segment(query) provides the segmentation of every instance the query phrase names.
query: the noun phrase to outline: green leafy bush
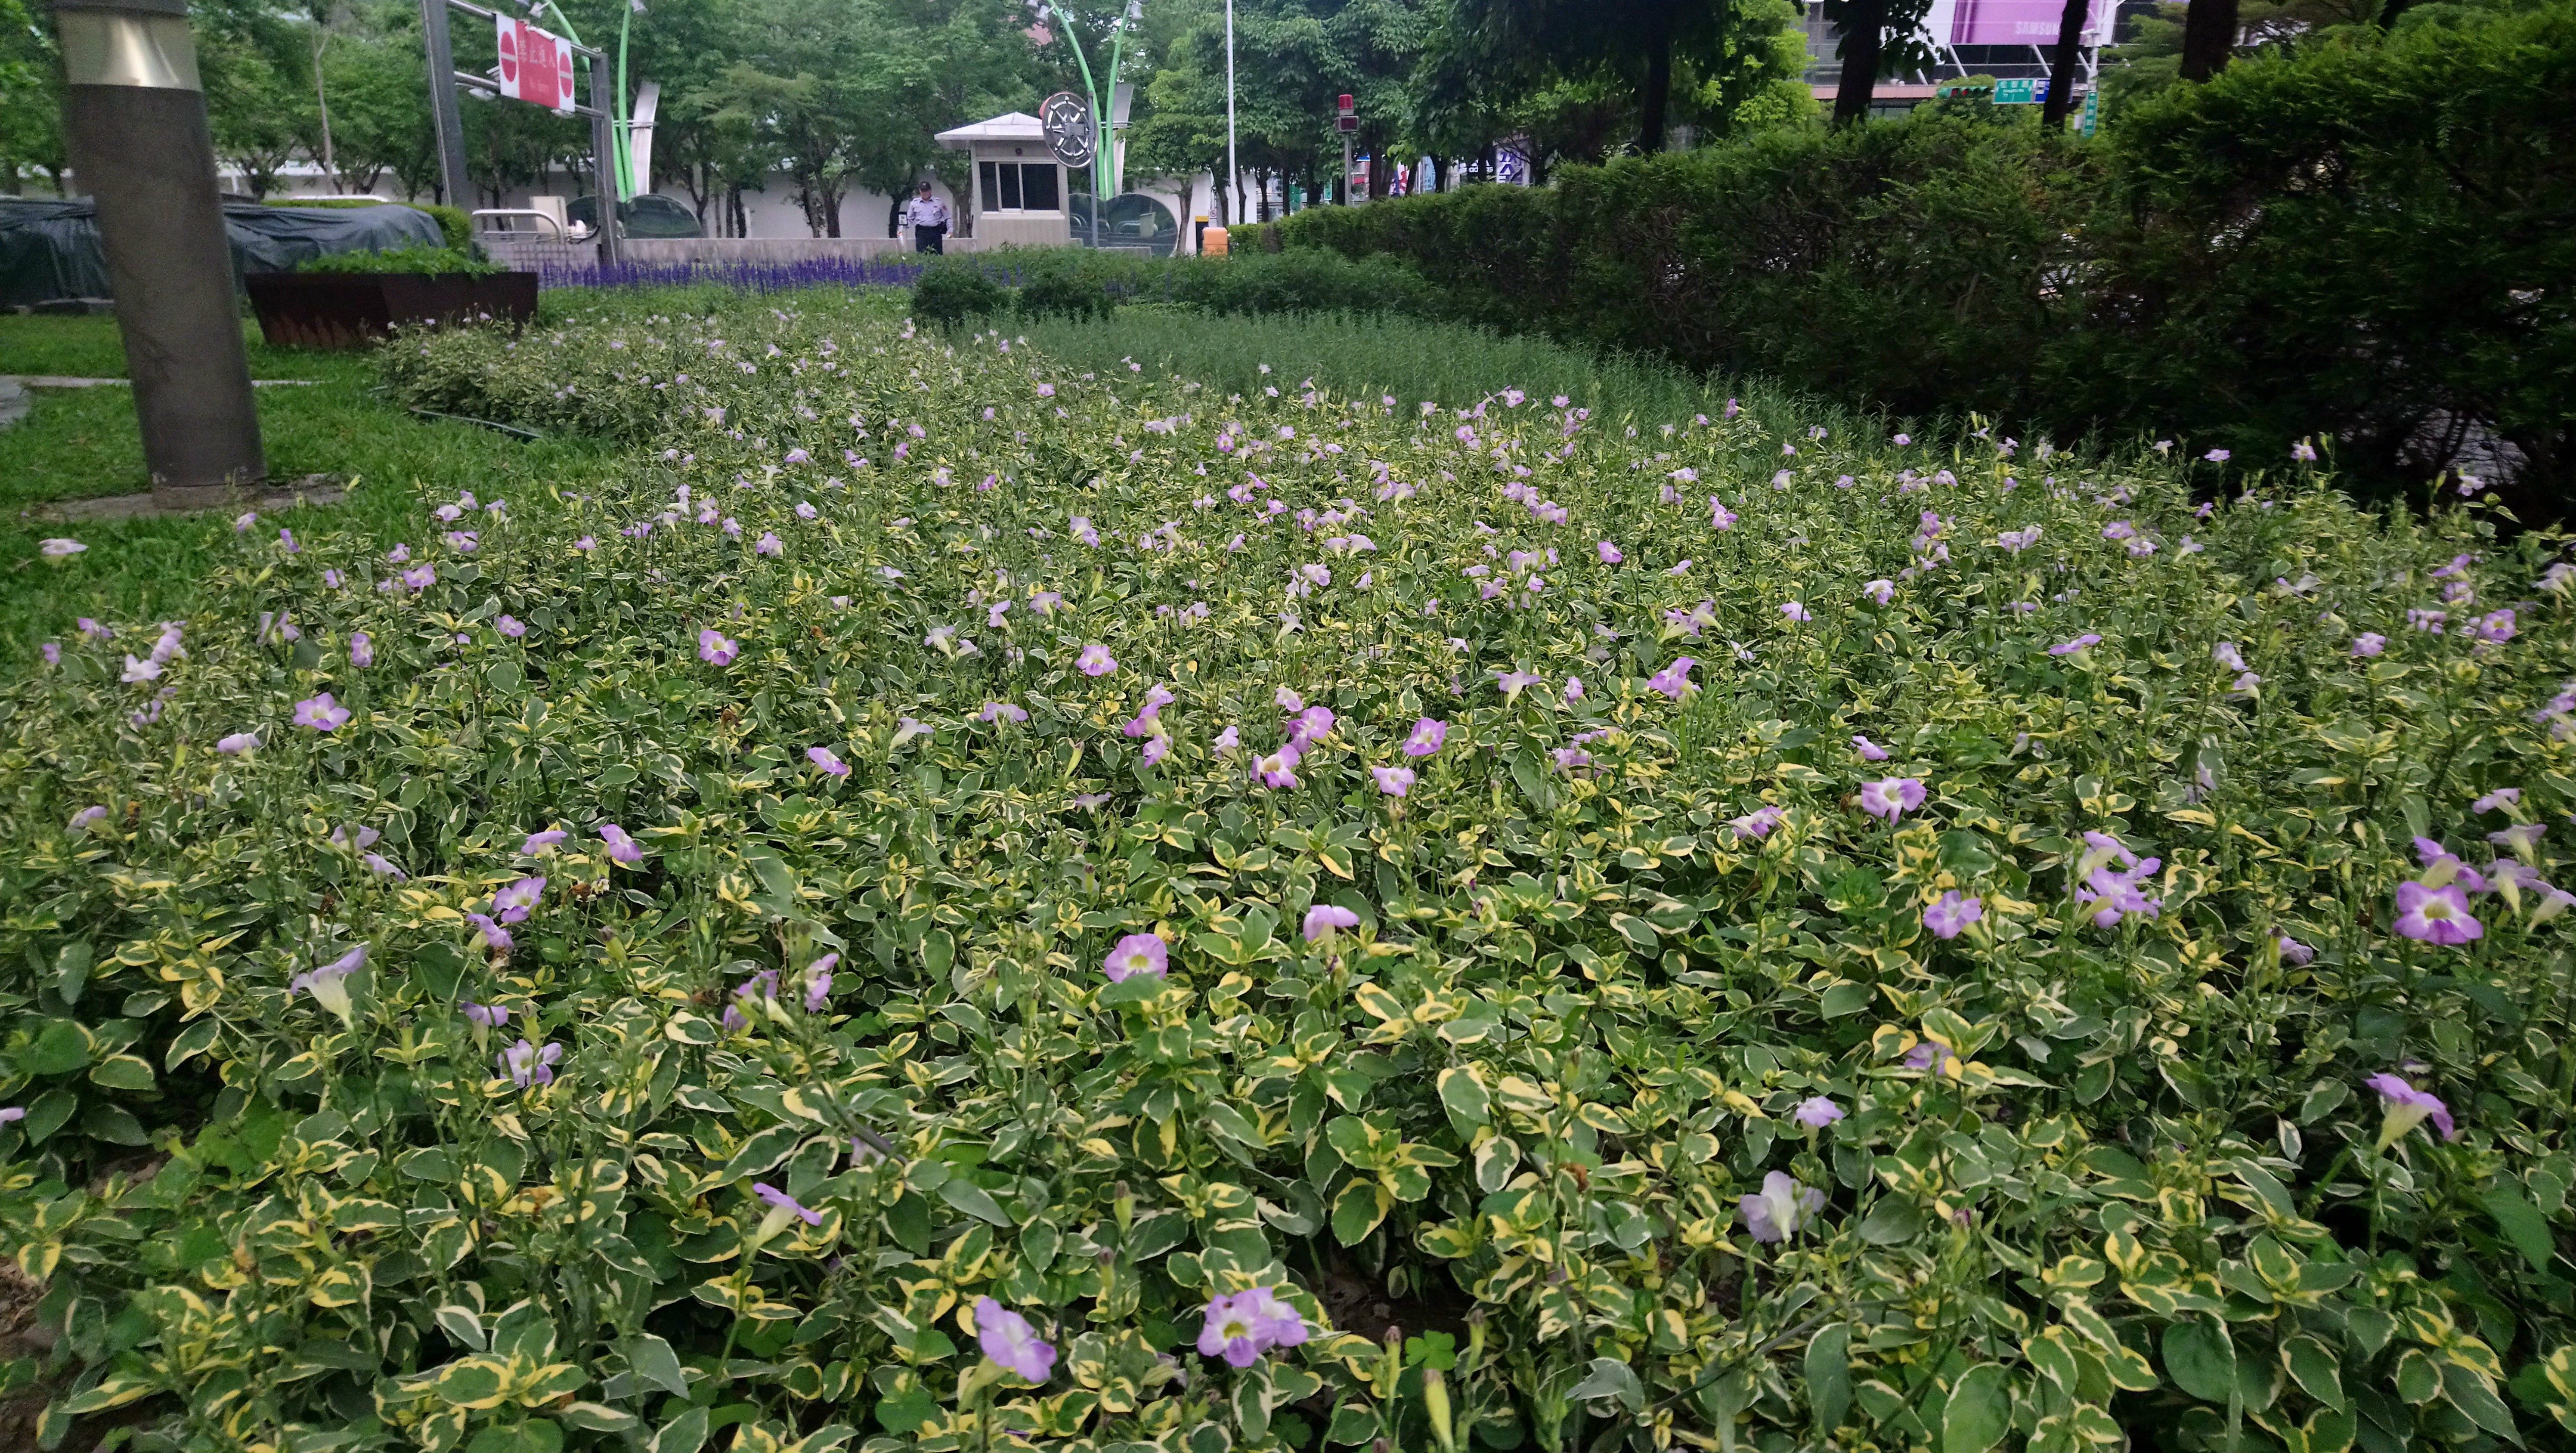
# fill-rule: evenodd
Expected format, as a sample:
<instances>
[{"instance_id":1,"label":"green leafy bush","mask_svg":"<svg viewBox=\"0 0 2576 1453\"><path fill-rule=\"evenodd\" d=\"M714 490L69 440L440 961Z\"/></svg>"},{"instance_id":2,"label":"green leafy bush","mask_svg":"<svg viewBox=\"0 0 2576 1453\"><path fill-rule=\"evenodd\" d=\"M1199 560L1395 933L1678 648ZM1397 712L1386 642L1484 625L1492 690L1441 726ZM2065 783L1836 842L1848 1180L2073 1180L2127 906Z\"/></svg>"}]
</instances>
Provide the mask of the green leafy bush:
<instances>
[{"instance_id":1,"label":"green leafy bush","mask_svg":"<svg viewBox=\"0 0 2576 1453\"><path fill-rule=\"evenodd\" d=\"M1076 320L1104 318L1117 306L1110 290L1111 278L1125 269L1101 265L1102 255L1072 249L1030 250L1015 256L1020 283L1016 291L1016 308L1022 318L1037 319L1053 316Z\"/></svg>"},{"instance_id":2,"label":"green leafy bush","mask_svg":"<svg viewBox=\"0 0 2576 1453\"><path fill-rule=\"evenodd\" d=\"M913 290L912 311L922 321L951 328L972 319L996 314L1009 306L1010 292L977 263L964 260L952 262L942 260L925 267Z\"/></svg>"},{"instance_id":3,"label":"green leafy bush","mask_svg":"<svg viewBox=\"0 0 2576 1453\"><path fill-rule=\"evenodd\" d=\"M2353 484L2379 495L2411 489L2446 467L2514 481L2506 498L2529 516L2557 517L2576 494L2576 313L2561 282L2576 271L2576 115L2553 99L2576 88L2576 6L2556 5L2285 47L2133 106L2094 144L2043 137L2024 109L1947 103L1862 128L1770 132L1698 152L1563 169L1550 189L1493 188L1297 214L1283 228L1292 245L1410 261L1454 314L1786 381L1924 420L1976 410L2032 430L2173 433L2245 460L2279 463L2301 439L2333 444Z\"/></svg>"},{"instance_id":4,"label":"green leafy bush","mask_svg":"<svg viewBox=\"0 0 2576 1453\"><path fill-rule=\"evenodd\" d=\"M333 273L366 274L394 273L492 275L504 269L469 252L451 248L409 247L405 248L323 254L300 263L296 270L301 273Z\"/></svg>"},{"instance_id":5,"label":"green leafy bush","mask_svg":"<svg viewBox=\"0 0 2576 1453\"><path fill-rule=\"evenodd\" d=\"M2567 815L2576 808L2576 615L2555 539L2447 508L2419 521L2357 512L2312 471L2198 507L2190 465L1970 439L1940 451L1751 410L1614 426L1508 387L1460 412L1292 389L1234 397L1123 372L1087 380L1018 346L768 305L427 335L381 353L396 395L544 425L646 427L612 476L429 504L408 541L246 527L185 625L112 621L6 685L0 993L0 1233L58 1329L47 1430L110 1414L133 1449L700 1450L977 1448L1698 1447L2492 1447L2576 1429L2576 1327L2559 1247L2570 1230ZM1280 1298L1232 1358L1211 1355L1254 1287Z\"/></svg>"}]
</instances>

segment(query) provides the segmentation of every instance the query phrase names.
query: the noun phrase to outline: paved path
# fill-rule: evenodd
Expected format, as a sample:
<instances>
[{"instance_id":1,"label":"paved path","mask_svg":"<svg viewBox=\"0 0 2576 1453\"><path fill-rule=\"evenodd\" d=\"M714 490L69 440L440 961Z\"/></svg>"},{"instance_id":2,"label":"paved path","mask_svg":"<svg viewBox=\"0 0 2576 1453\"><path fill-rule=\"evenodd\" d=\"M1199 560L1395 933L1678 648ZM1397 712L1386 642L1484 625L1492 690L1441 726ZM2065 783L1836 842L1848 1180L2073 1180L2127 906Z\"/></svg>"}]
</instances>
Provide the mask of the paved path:
<instances>
[{"instance_id":1,"label":"paved path","mask_svg":"<svg viewBox=\"0 0 2576 1453\"><path fill-rule=\"evenodd\" d=\"M130 386L130 380L122 378L96 378L69 376L29 375L0 375L0 385L10 385L25 388L84 388L100 386ZM274 379L252 381L254 387L288 386L313 386L318 381L308 380Z\"/></svg>"}]
</instances>

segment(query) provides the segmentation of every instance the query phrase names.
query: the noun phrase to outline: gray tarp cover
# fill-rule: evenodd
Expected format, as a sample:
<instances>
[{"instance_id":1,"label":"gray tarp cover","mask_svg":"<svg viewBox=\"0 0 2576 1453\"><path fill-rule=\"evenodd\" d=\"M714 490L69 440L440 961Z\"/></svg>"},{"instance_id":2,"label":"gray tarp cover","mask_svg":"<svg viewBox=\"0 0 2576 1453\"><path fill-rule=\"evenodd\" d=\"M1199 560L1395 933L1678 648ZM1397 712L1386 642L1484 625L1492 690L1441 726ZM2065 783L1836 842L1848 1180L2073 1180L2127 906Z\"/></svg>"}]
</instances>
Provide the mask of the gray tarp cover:
<instances>
[{"instance_id":1,"label":"gray tarp cover","mask_svg":"<svg viewBox=\"0 0 2576 1453\"><path fill-rule=\"evenodd\" d=\"M275 207L257 203L225 202L222 206L237 280L245 272L291 271L302 261L328 253L445 245L440 225L428 213L398 204L353 208ZM0 305L28 304L63 298L113 296L91 202L0 198Z\"/></svg>"}]
</instances>

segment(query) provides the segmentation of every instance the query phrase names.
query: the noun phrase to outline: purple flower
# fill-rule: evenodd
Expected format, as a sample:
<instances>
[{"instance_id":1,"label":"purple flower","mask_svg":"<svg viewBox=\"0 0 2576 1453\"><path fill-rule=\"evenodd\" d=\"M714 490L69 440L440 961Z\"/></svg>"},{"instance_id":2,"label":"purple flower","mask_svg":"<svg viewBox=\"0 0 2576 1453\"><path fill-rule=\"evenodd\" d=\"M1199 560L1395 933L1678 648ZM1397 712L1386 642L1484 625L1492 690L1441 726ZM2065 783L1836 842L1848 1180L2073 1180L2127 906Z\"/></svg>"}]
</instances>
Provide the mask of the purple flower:
<instances>
[{"instance_id":1,"label":"purple flower","mask_svg":"<svg viewBox=\"0 0 2576 1453\"><path fill-rule=\"evenodd\" d=\"M1288 740L1302 751L1329 735L1335 725L1336 717L1332 711L1322 706L1312 706L1302 711L1291 725Z\"/></svg>"},{"instance_id":2,"label":"purple flower","mask_svg":"<svg viewBox=\"0 0 2576 1453\"><path fill-rule=\"evenodd\" d=\"M599 835L607 845L607 854L612 861L629 866L640 863L644 855L642 849L622 827L614 823L605 823L598 829Z\"/></svg>"},{"instance_id":3,"label":"purple flower","mask_svg":"<svg viewBox=\"0 0 2576 1453\"><path fill-rule=\"evenodd\" d=\"M2520 824L2487 834L2487 840L2494 845L2504 847L2524 856L2530 855L2546 832L2545 823L2533 822Z\"/></svg>"},{"instance_id":4,"label":"purple flower","mask_svg":"<svg viewBox=\"0 0 2576 1453\"><path fill-rule=\"evenodd\" d=\"M2461 886L2455 882L2434 888L2414 879L2399 883L2396 896L2397 917L2394 928L2402 936L2443 946L2457 946L2483 937L2483 927L2471 914Z\"/></svg>"},{"instance_id":5,"label":"purple flower","mask_svg":"<svg viewBox=\"0 0 2576 1453\"><path fill-rule=\"evenodd\" d=\"M541 876L523 878L500 889L494 896L493 907L500 922L505 924L523 922L537 904L547 884L547 879Z\"/></svg>"},{"instance_id":6,"label":"purple flower","mask_svg":"<svg viewBox=\"0 0 2576 1453\"><path fill-rule=\"evenodd\" d=\"M2069 641L2054 645L2048 648L2047 654L2057 657L2070 655L2099 643L2102 638L2098 633L2086 633Z\"/></svg>"},{"instance_id":7,"label":"purple flower","mask_svg":"<svg viewBox=\"0 0 2576 1453\"><path fill-rule=\"evenodd\" d=\"M2230 451L2223 448L2212 448L2202 457L2209 462L2216 463L2225 463L2230 457Z\"/></svg>"},{"instance_id":8,"label":"purple flower","mask_svg":"<svg viewBox=\"0 0 2576 1453\"><path fill-rule=\"evenodd\" d=\"M1404 755L1415 757L1426 757L1437 753L1445 741L1449 726L1443 721L1427 717L1418 719L1403 746Z\"/></svg>"},{"instance_id":9,"label":"purple flower","mask_svg":"<svg viewBox=\"0 0 2576 1453\"><path fill-rule=\"evenodd\" d=\"M1854 735L1850 740L1855 751L1864 761L1877 762L1886 760L1890 754L1883 748L1873 743L1864 735Z\"/></svg>"},{"instance_id":10,"label":"purple flower","mask_svg":"<svg viewBox=\"0 0 2576 1453\"><path fill-rule=\"evenodd\" d=\"M2496 789L2476 798L2471 805L2472 815L2480 815L2518 803L2522 795L2522 789L2509 787Z\"/></svg>"},{"instance_id":11,"label":"purple flower","mask_svg":"<svg viewBox=\"0 0 2576 1453\"><path fill-rule=\"evenodd\" d=\"M351 720L352 714L348 709L338 706L330 692L324 692L311 699L298 703L294 713L294 724L325 732L333 730Z\"/></svg>"},{"instance_id":12,"label":"purple flower","mask_svg":"<svg viewBox=\"0 0 2576 1453\"><path fill-rule=\"evenodd\" d=\"M1057 1354L1054 1348L1039 1337L1026 1318L1007 1309L990 1296L977 1298L973 1314L979 1347L985 1356L1001 1367L1034 1384L1043 1384L1049 1376ZM1052 394L1051 386L1041 385L1041 394Z\"/></svg>"},{"instance_id":13,"label":"purple flower","mask_svg":"<svg viewBox=\"0 0 2576 1453\"><path fill-rule=\"evenodd\" d=\"M1717 496L1711 495L1709 499L1712 515L1712 527L1719 531L1729 531L1738 519L1738 515L1725 507Z\"/></svg>"},{"instance_id":14,"label":"purple flower","mask_svg":"<svg viewBox=\"0 0 2576 1453\"><path fill-rule=\"evenodd\" d=\"M40 654L48 666L58 666L61 658L61 648L58 642L48 641L40 644Z\"/></svg>"},{"instance_id":15,"label":"purple flower","mask_svg":"<svg viewBox=\"0 0 2576 1453\"><path fill-rule=\"evenodd\" d=\"M2383 1151L2427 1118L2433 1119L2444 1141L2455 1140L2459 1132L2444 1103L2437 1097L2417 1089L2399 1075L2383 1072L2369 1078L2365 1084L2379 1093L2384 1102L2384 1117L2377 1147Z\"/></svg>"},{"instance_id":16,"label":"purple flower","mask_svg":"<svg viewBox=\"0 0 2576 1453\"><path fill-rule=\"evenodd\" d=\"M471 1022L484 1028L499 1028L505 1026L511 1017L511 1011L505 1006L494 1005L488 1006L465 1000L460 1006L464 1016Z\"/></svg>"},{"instance_id":17,"label":"purple flower","mask_svg":"<svg viewBox=\"0 0 2576 1453\"><path fill-rule=\"evenodd\" d=\"M1927 1039L1915 1045L1907 1054L1904 1061L1908 1068L1948 1077L1957 1077L1963 1062L1945 1042L1935 1039Z\"/></svg>"},{"instance_id":18,"label":"purple flower","mask_svg":"<svg viewBox=\"0 0 2576 1453\"><path fill-rule=\"evenodd\" d=\"M496 1055L500 1076L510 1079L517 1088L525 1089L533 1085L550 1085L555 1077L553 1067L563 1059L563 1046L549 1043L540 1049L523 1038Z\"/></svg>"},{"instance_id":19,"label":"purple flower","mask_svg":"<svg viewBox=\"0 0 2576 1453\"><path fill-rule=\"evenodd\" d=\"M1772 1171L1766 1175L1761 1192L1740 1198L1739 1209L1749 1232L1757 1241L1779 1244L1794 1236L1800 1225L1823 1207L1825 1198L1820 1190L1806 1187L1784 1172Z\"/></svg>"},{"instance_id":20,"label":"purple flower","mask_svg":"<svg viewBox=\"0 0 2576 1453\"><path fill-rule=\"evenodd\" d=\"M1518 693L1530 686L1538 684L1543 678L1533 673L1515 670L1496 674L1496 684L1507 700L1516 700Z\"/></svg>"},{"instance_id":21,"label":"purple flower","mask_svg":"<svg viewBox=\"0 0 2576 1453\"><path fill-rule=\"evenodd\" d=\"M1953 939L1982 917L1981 899L1974 897L1964 897L1955 889L1944 893L1940 899L1923 909L1922 922L1936 937L1945 940Z\"/></svg>"},{"instance_id":22,"label":"purple flower","mask_svg":"<svg viewBox=\"0 0 2576 1453\"><path fill-rule=\"evenodd\" d=\"M2362 633L2354 638L2350 646L2350 654L2357 658L2379 656L2384 649L2386 639L2384 635L2377 633Z\"/></svg>"},{"instance_id":23,"label":"purple flower","mask_svg":"<svg viewBox=\"0 0 2576 1453\"><path fill-rule=\"evenodd\" d=\"M400 868L382 855L370 852L362 855L362 863L372 872L378 875L391 877L397 881L405 881L408 877Z\"/></svg>"},{"instance_id":24,"label":"purple flower","mask_svg":"<svg viewBox=\"0 0 2576 1453\"><path fill-rule=\"evenodd\" d=\"M1123 936L1112 949L1103 964L1103 971L1113 983L1141 974L1164 978L1168 972L1168 947L1160 937L1150 932Z\"/></svg>"},{"instance_id":25,"label":"purple flower","mask_svg":"<svg viewBox=\"0 0 2576 1453\"><path fill-rule=\"evenodd\" d=\"M1846 1112L1828 1097L1816 1096L1803 1101L1795 1110L1793 1117L1798 1124L1808 1129L1821 1129L1846 1117Z\"/></svg>"},{"instance_id":26,"label":"purple flower","mask_svg":"<svg viewBox=\"0 0 2576 1453\"><path fill-rule=\"evenodd\" d=\"M828 774L836 777L845 778L850 775L851 767L825 746L808 747L805 754L810 762Z\"/></svg>"},{"instance_id":27,"label":"purple flower","mask_svg":"<svg viewBox=\"0 0 2576 1453\"><path fill-rule=\"evenodd\" d=\"M783 552L783 545L780 539L774 532L764 531L755 542L755 553L764 556L780 556Z\"/></svg>"},{"instance_id":28,"label":"purple flower","mask_svg":"<svg viewBox=\"0 0 2576 1453\"><path fill-rule=\"evenodd\" d=\"M1146 766L1158 765L1168 755L1171 745L1171 738L1164 734L1157 734L1147 742L1140 755L1142 764Z\"/></svg>"},{"instance_id":29,"label":"purple flower","mask_svg":"<svg viewBox=\"0 0 2576 1453\"><path fill-rule=\"evenodd\" d=\"M106 819L108 812L104 805L94 805L80 810L69 821L68 830L75 832L86 832L94 825Z\"/></svg>"},{"instance_id":30,"label":"purple flower","mask_svg":"<svg viewBox=\"0 0 2576 1453\"><path fill-rule=\"evenodd\" d=\"M1302 753L1294 743L1284 745L1276 751L1255 760L1254 771L1265 787L1273 789L1293 789L1299 785L1295 770L1301 759Z\"/></svg>"},{"instance_id":31,"label":"purple flower","mask_svg":"<svg viewBox=\"0 0 2576 1453\"><path fill-rule=\"evenodd\" d=\"M1596 552L1602 563L1615 565L1623 562L1624 556L1615 544L1607 540L1601 540L1596 543Z\"/></svg>"},{"instance_id":32,"label":"purple flower","mask_svg":"<svg viewBox=\"0 0 2576 1453\"><path fill-rule=\"evenodd\" d=\"M354 632L349 639L349 657L353 667L363 669L371 666L375 657L370 636L364 632Z\"/></svg>"},{"instance_id":33,"label":"purple flower","mask_svg":"<svg viewBox=\"0 0 2576 1453\"><path fill-rule=\"evenodd\" d=\"M1778 607L1779 612L1792 623L1806 623L1812 619L1811 615L1801 602L1793 600L1782 604Z\"/></svg>"},{"instance_id":34,"label":"purple flower","mask_svg":"<svg viewBox=\"0 0 2576 1453\"><path fill-rule=\"evenodd\" d=\"M1410 768L1383 766L1374 766L1369 769L1382 794L1403 797L1416 779L1416 775Z\"/></svg>"},{"instance_id":35,"label":"purple flower","mask_svg":"<svg viewBox=\"0 0 2576 1453\"><path fill-rule=\"evenodd\" d=\"M1666 668L1649 678L1648 687L1672 699L1679 699L1697 690L1697 685L1689 680L1689 674L1696 664L1695 657L1683 656L1674 659Z\"/></svg>"},{"instance_id":36,"label":"purple flower","mask_svg":"<svg viewBox=\"0 0 2576 1453\"><path fill-rule=\"evenodd\" d=\"M1345 908L1328 904L1317 904L1310 907L1303 918L1302 935L1310 943L1329 939L1336 930L1355 928L1359 922L1357 914Z\"/></svg>"},{"instance_id":37,"label":"purple flower","mask_svg":"<svg viewBox=\"0 0 2576 1453\"><path fill-rule=\"evenodd\" d=\"M214 749L220 754L235 756L244 756L261 746L256 732L245 732L228 735L218 740Z\"/></svg>"},{"instance_id":38,"label":"purple flower","mask_svg":"<svg viewBox=\"0 0 2576 1453\"><path fill-rule=\"evenodd\" d=\"M1212 1298L1204 1310L1204 1321L1197 1345L1203 1356L1220 1357L1237 1369L1249 1367L1270 1347L1299 1345L1307 1340L1308 1331L1300 1313L1277 1297L1275 1289L1266 1286Z\"/></svg>"},{"instance_id":39,"label":"purple flower","mask_svg":"<svg viewBox=\"0 0 2576 1453\"><path fill-rule=\"evenodd\" d=\"M803 980L805 989L804 1007L808 1013L820 1013L825 1008L839 958L839 953L829 953L815 960L806 967Z\"/></svg>"},{"instance_id":40,"label":"purple flower","mask_svg":"<svg viewBox=\"0 0 2576 1453\"><path fill-rule=\"evenodd\" d=\"M1891 603L1895 590L1894 581L1887 579L1877 579L1865 583L1861 588L1862 594L1870 599L1876 604L1883 607Z\"/></svg>"},{"instance_id":41,"label":"purple flower","mask_svg":"<svg viewBox=\"0 0 2576 1453\"><path fill-rule=\"evenodd\" d=\"M1029 719L1026 710L1011 703L996 701L987 701L977 719L988 723L998 720L1008 720L1015 723L1024 723Z\"/></svg>"},{"instance_id":42,"label":"purple flower","mask_svg":"<svg viewBox=\"0 0 2576 1453\"><path fill-rule=\"evenodd\" d=\"M2316 951L2313 947L2299 942L2286 933L2276 930L2275 938L2280 956L2283 961L2294 966L2304 966L2314 959Z\"/></svg>"},{"instance_id":43,"label":"purple flower","mask_svg":"<svg viewBox=\"0 0 2576 1453\"><path fill-rule=\"evenodd\" d=\"M1776 806L1764 806L1751 813L1729 820L1728 826L1737 840L1764 838L1785 819L1784 810Z\"/></svg>"},{"instance_id":44,"label":"purple flower","mask_svg":"<svg viewBox=\"0 0 2576 1453\"><path fill-rule=\"evenodd\" d=\"M528 834L520 850L523 856L537 857L549 854L564 842L568 835L564 829L557 827Z\"/></svg>"},{"instance_id":45,"label":"purple flower","mask_svg":"<svg viewBox=\"0 0 2576 1453\"><path fill-rule=\"evenodd\" d=\"M752 1188L755 1194L774 1208L786 1211L809 1226L820 1226L824 1219L823 1214L802 1205L786 1193L763 1182L755 1182Z\"/></svg>"},{"instance_id":46,"label":"purple flower","mask_svg":"<svg viewBox=\"0 0 2576 1453\"><path fill-rule=\"evenodd\" d=\"M345 1014L349 996L340 981L366 963L369 946L361 944L336 960L290 978L288 986L290 992L307 992L335 1011Z\"/></svg>"},{"instance_id":47,"label":"purple flower","mask_svg":"<svg viewBox=\"0 0 2576 1453\"><path fill-rule=\"evenodd\" d=\"M1076 667L1086 675L1097 678L1115 672L1118 664L1105 645L1091 644L1085 646L1077 658Z\"/></svg>"},{"instance_id":48,"label":"purple flower","mask_svg":"<svg viewBox=\"0 0 2576 1453\"><path fill-rule=\"evenodd\" d=\"M40 554L49 558L61 558L86 551L88 546L74 539L57 537L44 539L40 543Z\"/></svg>"},{"instance_id":49,"label":"purple flower","mask_svg":"<svg viewBox=\"0 0 2576 1453\"><path fill-rule=\"evenodd\" d=\"M0 1125L16 1123L24 1119L27 1112L24 1107L16 1106L0 1107Z\"/></svg>"},{"instance_id":50,"label":"purple flower","mask_svg":"<svg viewBox=\"0 0 2576 1453\"><path fill-rule=\"evenodd\" d=\"M505 613L496 617L494 624L496 630L505 638L518 639L524 637L526 630L525 625L510 615Z\"/></svg>"},{"instance_id":51,"label":"purple flower","mask_svg":"<svg viewBox=\"0 0 2576 1453\"><path fill-rule=\"evenodd\" d=\"M482 932L487 949L500 953L508 953L513 947L512 935L490 917L481 913L469 912L463 916Z\"/></svg>"},{"instance_id":52,"label":"purple flower","mask_svg":"<svg viewBox=\"0 0 2576 1453\"><path fill-rule=\"evenodd\" d=\"M1861 805L1866 813L1893 823L1904 813L1920 806L1925 799L1924 785L1917 779L1891 777L1863 784L1860 790Z\"/></svg>"},{"instance_id":53,"label":"purple flower","mask_svg":"<svg viewBox=\"0 0 2576 1453\"><path fill-rule=\"evenodd\" d=\"M702 660L720 667L731 665L738 653L738 643L725 637L713 628L705 628L699 634L699 654Z\"/></svg>"}]
</instances>

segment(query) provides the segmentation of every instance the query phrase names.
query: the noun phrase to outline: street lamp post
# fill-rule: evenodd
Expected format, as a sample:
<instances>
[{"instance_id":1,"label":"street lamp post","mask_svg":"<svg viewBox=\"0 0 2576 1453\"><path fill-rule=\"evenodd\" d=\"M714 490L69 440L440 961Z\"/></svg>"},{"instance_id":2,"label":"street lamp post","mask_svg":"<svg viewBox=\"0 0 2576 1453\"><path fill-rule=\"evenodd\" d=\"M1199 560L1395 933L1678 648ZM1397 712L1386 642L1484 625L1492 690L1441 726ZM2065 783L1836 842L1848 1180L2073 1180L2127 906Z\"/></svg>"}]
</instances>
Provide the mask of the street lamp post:
<instances>
[{"instance_id":1,"label":"street lamp post","mask_svg":"<svg viewBox=\"0 0 2576 1453\"><path fill-rule=\"evenodd\" d=\"M1117 75L1122 55L1125 30L1142 19L1142 0L1128 0L1121 17L1112 23L1112 51L1105 89L1096 85L1071 17L1055 0L1048 0L1048 10L1054 15L1074 53L1091 105L1094 148L1093 167L1092 246L1096 249L1100 242L1101 215L1116 184L1113 129L1108 111L1115 98Z\"/></svg>"},{"instance_id":2,"label":"street lamp post","mask_svg":"<svg viewBox=\"0 0 2576 1453\"><path fill-rule=\"evenodd\" d=\"M93 198L153 491L163 504L182 508L211 506L267 473L247 361L206 109L184 0L57 0L56 19L65 70L63 121L73 171Z\"/></svg>"},{"instance_id":3,"label":"street lamp post","mask_svg":"<svg viewBox=\"0 0 2576 1453\"><path fill-rule=\"evenodd\" d=\"M1226 0L1226 39L1227 171L1226 186L1231 209L1228 218L1229 227L1240 226L1241 218L1235 214L1241 211L1239 163L1236 152L1236 109L1234 15L1233 0Z\"/></svg>"}]
</instances>

